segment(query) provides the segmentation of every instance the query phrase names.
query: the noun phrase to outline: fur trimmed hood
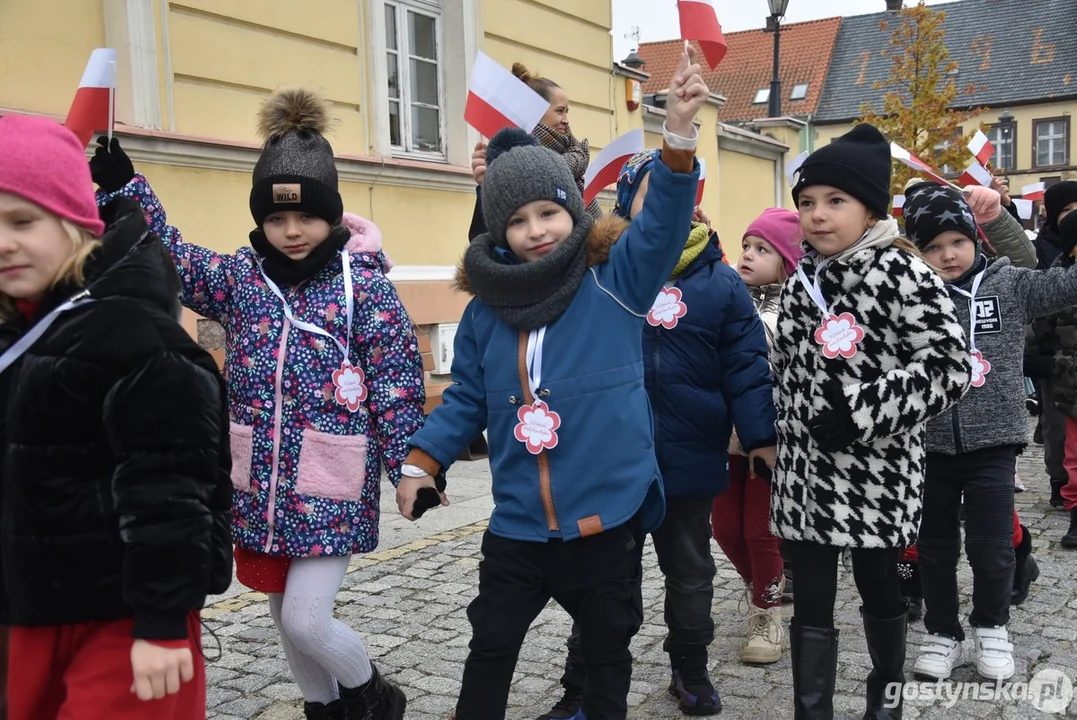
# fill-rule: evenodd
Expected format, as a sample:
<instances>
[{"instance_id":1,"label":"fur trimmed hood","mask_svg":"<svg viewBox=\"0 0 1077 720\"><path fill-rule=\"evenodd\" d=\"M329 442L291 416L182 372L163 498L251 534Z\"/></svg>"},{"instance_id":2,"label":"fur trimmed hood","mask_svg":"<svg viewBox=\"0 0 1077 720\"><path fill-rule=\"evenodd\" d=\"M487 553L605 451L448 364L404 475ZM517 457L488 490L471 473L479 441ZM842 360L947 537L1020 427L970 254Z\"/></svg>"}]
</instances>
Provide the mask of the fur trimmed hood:
<instances>
[{"instance_id":1,"label":"fur trimmed hood","mask_svg":"<svg viewBox=\"0 0 1077 720\"><path fill-rule=\"evenodd\" d=\"M594 266L602 264L607 261L610 249L628 227L629 223L623 219L612 215L605 215L595 220L587 240L588 266ZM470 282L461 259L457 266L454 283L454 289L473 296Z\"/></svg>"}]
</instances>

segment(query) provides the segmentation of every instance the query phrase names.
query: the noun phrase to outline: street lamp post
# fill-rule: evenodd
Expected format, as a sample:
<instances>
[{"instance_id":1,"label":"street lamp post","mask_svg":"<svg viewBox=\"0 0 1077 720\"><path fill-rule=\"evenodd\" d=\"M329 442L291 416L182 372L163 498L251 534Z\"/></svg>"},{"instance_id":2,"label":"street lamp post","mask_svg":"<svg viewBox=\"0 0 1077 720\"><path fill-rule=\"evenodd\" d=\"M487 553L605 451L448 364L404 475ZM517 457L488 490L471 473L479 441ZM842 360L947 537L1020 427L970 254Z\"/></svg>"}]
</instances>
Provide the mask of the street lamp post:
<instances>
[{"instance_id":1,"label":"street lamp post","mask_svg":"<svg viewBox=\"0 0 1077 720\"><path fill-rule=\"evenodd\" d=\"M768 0L771 15L769 19L773 27L774 36L773 59L773 75L770 85L768 111L770 117L781 117L781 85L779 73L780 51L780 31L781 21L784 16L790 0Z\"/></svg>"}]
</instances>

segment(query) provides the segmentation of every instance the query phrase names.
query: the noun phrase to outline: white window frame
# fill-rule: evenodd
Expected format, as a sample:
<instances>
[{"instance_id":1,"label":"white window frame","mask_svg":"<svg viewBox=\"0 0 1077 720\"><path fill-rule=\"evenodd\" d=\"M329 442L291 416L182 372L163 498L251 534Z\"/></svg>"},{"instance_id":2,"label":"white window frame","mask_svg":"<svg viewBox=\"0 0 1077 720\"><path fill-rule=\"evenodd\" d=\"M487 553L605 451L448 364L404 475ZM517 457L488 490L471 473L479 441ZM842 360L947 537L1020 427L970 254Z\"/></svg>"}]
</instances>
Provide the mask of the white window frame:
<instances>
[{"instance_id":1,"label":"white window frame","mask_svg":"<svg viewBox=\"0 0 1077 720\"><path fill-rule=\"evenodd\" d=\"M1065 118L1052 118L1052 119L1035 120L1035 150L1034 167L1045 168L1065 166L1068 161L1068 135L1069 125ZM1048 142L1048 163L1040 163L1040 143L1043 139ZM1054 162L1055 152L1061 152L1062 157L1060 162ZM1041 129L1048 129L1049 134L1041 135ZM1060 127L1060 133L1054 133L1055 127Z\"/></svg>"},{"instance_id":2,"label":"white window frame","mask_svg":"<svg viewBox=\"0 0 1077 720\"><path fill-rule=\"evenodd\" d=\"M752 105L768 104L769 100L769 96L770 88L766 87L757 90L753 98Z\"/></svg>"},{"instance_id":3,"label":"white window frame","mask_svg":"<svg viewBox=\"0 0 1077 720\"><path fill-rule=\"evenodd\" d=\"M791 91L789 101L801 101L807 98L806 97L809 89L809 83L795 83ZM803 88L802 92L798 94L797 89L799 88Z\"/></svg>"},{"instance_id":4,"label":"white window frame","mask_svg":"<svg viewBox=\"0 0 1077 720\"><path fill-rule=\"evenodd\" d=\"M396 14L396 50L385 47L383 58L392 53L396 54L399 84L397 101L399 108L401 145L390 145L393 154L410 158L443 162L447 159L446 120L446 97L444 75L444 50L441 2L430 2L426 0L386 0L380 4L383 15L389 7L393 7ZM439 151L420 150L413 147L410 63L411 55L409 43L408 12L434 19L435 26L435 46L438 89L438 137ZM385 89L387 111L389 102L387 80ZM387 112L385 132L389 132L389 116ZM383 59L385 63L387 73L387 59Z\"/></svg>"},{"instance_id":5,"label":"white window frame","mask_svg":"<svg viewBox=\"0 0 1077 720\"><path fill-rule=\"evenodd\" d=\"M1004 172L1013 172L1017 168L1016 157L1016 144L1017 128L1015 122L1001 122L990 126L986 135L996 150L990 159L990 163L997 169ZM1010 156L1009 163L1004 165L1000 161L1002 154L1002 149L1007 146L1009 147ZM1009 141L1003 142L1002 129L1009 129Z\"/></svg>"}]
</instances>

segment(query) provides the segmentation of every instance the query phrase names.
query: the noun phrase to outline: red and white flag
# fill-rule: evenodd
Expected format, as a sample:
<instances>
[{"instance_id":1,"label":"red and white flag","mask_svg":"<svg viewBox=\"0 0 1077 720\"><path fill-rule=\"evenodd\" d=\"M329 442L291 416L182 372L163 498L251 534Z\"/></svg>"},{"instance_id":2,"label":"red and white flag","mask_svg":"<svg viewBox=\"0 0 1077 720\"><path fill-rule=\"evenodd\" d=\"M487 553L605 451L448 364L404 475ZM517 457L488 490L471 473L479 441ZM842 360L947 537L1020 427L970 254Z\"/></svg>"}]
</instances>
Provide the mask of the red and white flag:
<instances>
[{"instance_id":1,"label":"red and white flag","mask_svg":"<svg viewBox=\"0 0 1077 720\"><path fill-rule=\"evenodd\" d=\"M1019 198L1011 198L1011 200L1017 209L1019 217L1024 220L1029 220L1033 217L1034 204L1032 200L1030 200Z\"/></svg>"},{"instance_id":2,"label":"red and white flag","mask_svg":"<svg viewBox=\"0 0 1077 720\"><path fill-rule=\"evenodd\" d=\"M720 63L727 53L727 47L715 9L710 0L678 0L678 6L681 34L681 40L697 40L709 66L712 70Z\"/></svg>"},{"instance_id":3,"label":"red and white flag","mask_svg":"<svg viewBox=\"0 0 1077 720\"><path fill-rule=\"evenodd\" d=\"M464 115L465 121L486 138L491 138L499 131L507 127L518 127L530 133L540 121L550 104L526 84L480 50L475 59Z\"/></svg>"},{"instance_id":4,"label":"red and white flag","mask_svg":"<svg viewBox=\"0 0 1077 720\"><path fill-rule=\"evenodd\" d=\"M940 175L926 163L896 143L891 142L891 154L894 159L941 184L949 186L951 183Z\"/></svg>"},{"instance_id":5,"label":"red and white flag","mask_svg":"<svg viewBox=\"0 0 1077 720\"><path fill-rule=\"evenodd\" d=\"M589 205L602 189L616 182L626 161L644 149L644 132L641 128L627 132L604 147L590 164L585 172L583 197L584 205Z\"/></svg>"},{"instance_id":6,"label":"red and white flag","mask_svg":"<svg viewBox=\"0 0 1077 720\"><path fill-rule=\"evenodd\" d=\"M1038 182L1038 183L1027 185L1022 188L1021 196L1026 200L1033 201L1043 201L1046 187L1044 182Z\"/></svg>"},{"instance_id":7,"label":"red and white flag","mask_svg":"<svg viewBox=\"0 0 1077 720\"><path fill-rule=\"evenodd\" d=\"M697 207L701 205L703 200L705 182L706 178L706 162L704 158L699 158L700 172L695 203Z\"/></svg>"},{"instance_id":8,"label":"red and white flag","mask_svg":"<svg viewBox=\"0 0 1077 720\"><path fill-rule=\"evenodd\" d=\"M968 148L976 159L981 165L986 166L993 154L995 150L993 145L982 131L978 130L969 143Z\"/></svg>"},{"instance_id":9,"label":"red and white flag","mask_svg":"<svg viewBox=\"0 0 1077 720\"><path fill-rule=\"evenodd\" d=\"M785 167L786 178L789 186L792 187L796 184L797 179L796 175L802 165L809 155L809 151L803 151L787 163Z\"/></svg>"},{"instance_id":10,"label":"red and white flag","mask_svg":"<svg viewBox=\"0 0 1077 720\"><path fill-rule=\"evenodd\" d=\"M115 80L116 74L116 50L108 48L100 48L93 51L86 67L64 125L76 135L84 146L88 146L95 132L105 131L111 135L114 115Z\"/></svg>"},{"instance_id":11,"label":"red and white flag","mask_svg":"<svg viewBox=\"0 0 1077 720\"><path fill-rule=\"evenodd\" d=\"M962 186L979 185L985 187L991 187L992 175L980 162L974 161L967 167L957 182Z\"/></svg>"},{"instance_id":12,"label":"red and white flag","mask_svg":"<svg viewBox=\"0 0 1077 720\"><path fill-rule=\"evenodd\" d=\"M897 218L903 216L903 207L905 203L905 195L894 195L892 203L892 217Z\"/></svg>"}]
</instances>

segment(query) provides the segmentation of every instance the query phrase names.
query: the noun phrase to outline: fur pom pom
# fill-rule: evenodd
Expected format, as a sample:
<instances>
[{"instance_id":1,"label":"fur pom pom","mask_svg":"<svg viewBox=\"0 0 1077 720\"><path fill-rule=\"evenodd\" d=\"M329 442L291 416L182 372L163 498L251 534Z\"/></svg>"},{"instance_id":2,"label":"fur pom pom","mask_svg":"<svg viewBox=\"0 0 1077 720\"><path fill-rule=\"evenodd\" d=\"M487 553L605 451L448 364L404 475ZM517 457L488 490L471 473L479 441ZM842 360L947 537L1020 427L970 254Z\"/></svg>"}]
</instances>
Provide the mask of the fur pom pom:
<instances>
[{"instance_id":1,"label":"fur pom pom","mask_svg":"<svg viewBox=\"0 0 1077 720\"><path fill-rule=\"evenodd\" d=\"M315 92L304 88L287 88L275 92L266 99L259 114L258 129L259 135L267 142L292 131L306 131L323 135L330 127L329 105L327 101Z\"/></svg>"},{"instance_id":2,"label":"fur pom pom","mask_svg":"<svg viewBox=\"0 0 1077 720\"><path fill-rule=\"evenodd\" d=\"M535 146L540 143L530 134L519 128L505 128L498 132L490 141L486 149L485 158L488 166L501 155L516 147Z\"/></svg>"}]
</instances>

